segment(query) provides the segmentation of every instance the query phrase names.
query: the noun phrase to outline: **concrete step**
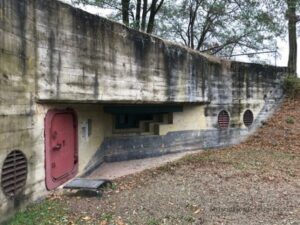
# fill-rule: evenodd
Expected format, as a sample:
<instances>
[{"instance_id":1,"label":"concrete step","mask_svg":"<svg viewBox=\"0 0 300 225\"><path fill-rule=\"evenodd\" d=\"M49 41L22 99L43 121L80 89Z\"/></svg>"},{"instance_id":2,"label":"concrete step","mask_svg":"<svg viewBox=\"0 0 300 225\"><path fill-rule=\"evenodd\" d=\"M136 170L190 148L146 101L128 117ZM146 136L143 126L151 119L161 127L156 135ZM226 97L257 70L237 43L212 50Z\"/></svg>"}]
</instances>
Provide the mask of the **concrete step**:
<instances>
[{"instance_id":1,"label":"concrete step","mask_svg":"<svg viewBox=\"0 0 300 225\"><path fill-rule=\"evenodd\" d=\"M143 132L149 132L149 124L155 121L153 120L150 120L146 121L140 121L139 126L140 130Z\"/></svg>"},{"instance_id":2,"label":"concrete step","mask_svg":"<svg viewBox=\"0 0 300 225\"><path fill-rule=\"evenodd\" d=\"M160 123L156 122L157 123L150 123L149 126L149 132L150 132L156 135L159 135L159 127L161 124L165 124L164 123Z\"/></svg>"},{"instance_id":3,"label":"concrete step","mask_svg":"<svg viewBox=\"0 0 300 225\"><path fill-rule=\"evenodd\" d=\"M163 117L163 123L166 124L173 124L173 113L166 113L168 114L164 114Z\"/></svg>"}]
</instances>

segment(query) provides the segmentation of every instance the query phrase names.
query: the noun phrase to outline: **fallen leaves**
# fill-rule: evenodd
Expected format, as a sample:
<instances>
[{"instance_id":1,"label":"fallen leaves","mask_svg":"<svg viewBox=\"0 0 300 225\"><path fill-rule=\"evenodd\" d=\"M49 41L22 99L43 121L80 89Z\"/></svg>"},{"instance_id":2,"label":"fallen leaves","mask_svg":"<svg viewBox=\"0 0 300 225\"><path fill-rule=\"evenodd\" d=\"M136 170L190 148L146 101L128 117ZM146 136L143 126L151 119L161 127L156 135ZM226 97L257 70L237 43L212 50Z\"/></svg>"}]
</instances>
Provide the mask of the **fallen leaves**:
<instances>
[{"instance_id":1,"label":"fallen leaves","mask_svg":"<svg viewBox=\"0 0 300 225\"><path fill-rule=\"evenodd\" d=\"M100 221L99 225L108 225L108 221L104 220L102 221Z\"/></svg>"},{"instance_id":2,"label":"fallen leaves","mask_svg":"<svg viewBox=\"0 0 300 225\"><path fill-rule=\"evenodd\" d=\"M87 216L86 216L82 218L84 221L90 221L91 219L91 217Z\"/></svg>"}]
</instances>

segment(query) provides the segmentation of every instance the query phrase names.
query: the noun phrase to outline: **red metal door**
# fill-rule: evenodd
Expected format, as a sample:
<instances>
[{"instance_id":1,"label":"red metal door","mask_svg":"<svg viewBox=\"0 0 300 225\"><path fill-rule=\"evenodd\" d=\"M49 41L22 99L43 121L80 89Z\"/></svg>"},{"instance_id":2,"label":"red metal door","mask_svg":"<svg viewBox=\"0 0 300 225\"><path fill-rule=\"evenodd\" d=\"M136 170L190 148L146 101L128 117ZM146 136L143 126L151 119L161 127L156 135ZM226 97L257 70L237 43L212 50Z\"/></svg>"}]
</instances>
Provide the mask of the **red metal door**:
<instances>
[{"instance_id":1,"label":"red metal door","mask_svg":"<svg viewBox=\"0 0 300 225\"><path fill-rule=\"evenodd\" d=\"M77 140L77 119L75 114L73 110L51 110L46 114L45 125L45 144L46 156L45 160L46 168L46 185L48 190L51 190L59 186L72 178L76 175L78 168Z\"/></svg>"}]
</instances>

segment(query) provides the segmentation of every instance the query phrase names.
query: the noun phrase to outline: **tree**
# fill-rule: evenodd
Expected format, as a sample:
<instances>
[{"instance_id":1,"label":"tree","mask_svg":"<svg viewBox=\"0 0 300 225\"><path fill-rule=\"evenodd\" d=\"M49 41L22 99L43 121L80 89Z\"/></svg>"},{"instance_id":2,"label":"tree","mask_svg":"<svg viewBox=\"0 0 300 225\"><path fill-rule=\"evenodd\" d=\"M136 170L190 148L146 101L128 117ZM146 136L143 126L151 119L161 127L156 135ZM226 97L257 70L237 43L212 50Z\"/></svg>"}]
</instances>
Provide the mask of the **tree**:
<instances>
[{"instance_id":1,"label":"tree","mask_svg":"<svg viewBox=\"0 0 300 225\"><path fill-rule=\"evenodd\" d=\"M284 35L285 33L284 39L288 34L289 46L289 54L288 63L289 73L296 75L297 71L297 25L300 24L300 0L269 0L265 2L264 7L268 7L269 14L273 14L275 19L281 22L277 24L285 30Z\"/></svg>"},{"instance_id":2,"label":"tree","mask_svg":"<svg viewBox=\"0 0 300 225\"><path fill-rule=\"evenodd\" d=\"M300 4L300 0L198 0L89 0L71 0L75 3L82 3L110 9L113 10L110 17L134 28L145 32L152 33L167 39L179 42L191 48L205 53L222 56L230 58L237 53L258 52L268 50L275 50L277 37L286 37L287 31L289 35L289 46L290 52L288 66L291 73L296 73L297 69L297 25L300 20L299 12Z\"/></svg>"},{"instance_id":3,"label":"tree","mask_svg":"<svg viewBox=\"0 0 300 225\"><path fill-rule=\"evenodd\" d=\"M124 24L128 26L129 24L129 12L130 0L122 0L122 19Z\"/></svg>"},{"instance_id":4,"label":"tree","mask_svg":"<svg viewBox=\"0 0 300 225\"><path fill-rule=\"evenodd\" d=\"M157 28L157 32L159 36L178 41L187 46L196 50L207 53L230 57L236 52L246 52L250 50L259 51L270 49L274 49L275 43L275 37L282 33L282 29L273 19L274 15L267 14L267 9L263 8L260 1L252 0L178 0L170 4L164 4L161 15L159 19L160 22Z\"/></svg>"},{"instance_id":5,"label":"tree","mask_svg":"<svg viewBox=\"0 0 300 225\"><path fill-rule=\"evenodd\" d=\"M136 1L130 0L72 0L72 4L79 4L90 5L113 10L110 17L115 20L121 21L126 25L130 26L136 29L149 33L153 33L155 25L157 15L163 5L165 0L154 0L150 1L146 0L134 0Z\"/></svg>"},{"instance_id":6,"label":"tree","mask_svg":"<svg viewBox=\"0 0 300 225\"><path fill-rule=\"evenodd\" d=\"M154 28L155 18L156 14L157 14L161 7L164 2L164 0L160 0L160 2L157 0L152 0L152 2L150 8L150 13L149 20L148 24L147 33L152 33Z\"/></svg>"},{"instance_id":7,"label":"tree","mask_svg":"<svg viewBox=\"0 0 300 225\"><path fill-rule=\"evenodd\" d=\"M296 0L286 0L287 7L286 18L288 19L288 23L289 43L289 54L288 65L289 71L292 75L297 73L297 24L300 20L300 16L297 16L296 12L297 8L297 5ZM299 7L299 2L298 5Z\"/></svg>"}]
</instances>

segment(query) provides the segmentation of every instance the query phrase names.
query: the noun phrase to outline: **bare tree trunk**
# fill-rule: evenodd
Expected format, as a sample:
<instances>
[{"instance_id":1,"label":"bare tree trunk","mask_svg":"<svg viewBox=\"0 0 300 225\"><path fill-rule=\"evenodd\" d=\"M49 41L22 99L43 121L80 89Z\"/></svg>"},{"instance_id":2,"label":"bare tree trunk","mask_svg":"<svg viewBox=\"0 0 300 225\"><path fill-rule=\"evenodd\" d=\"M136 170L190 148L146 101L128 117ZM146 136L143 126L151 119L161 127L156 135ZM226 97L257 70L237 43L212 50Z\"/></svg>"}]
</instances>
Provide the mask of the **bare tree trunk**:
<instances>
[{"instance_id":1,"label":"bare tree trunk","mask_svg":"<svg viewBox=\"0 0 300 225\"><path fill-rule=\"evenodd\" d=\"M189 17L188 33L189 47L193 49L195 48L195 36L194 32L195 24L197 16L197 15L200 5L199 1L195 1L190 3L189 14L190 14Z\"/></svg>"},{"instance_id":2,"label":"bare tree trunk","mask_svg":"<svg viewBox=\"0 0 300 225\"><path fill-rule=\"evenodd\" d=\"M146 30L146 24L147 16L148 4L148 0L143 0L143 8L142 17L141 30L144 31Z\"/></svg>"},{"instance_id":3,"label":"bare tree trunk","mask_svg":"<svg viewBox=\"0 0 300 225\"><path fill-rule=\"evenodd\" d=\"M128 26L129 24L129 10L130 0L122 0L122 13L123 23Z\"/></svg>"},{"instance_id":4,"label":"bare tree trunk","mask_svg":"<svg viewBox=\"0 0 300 225\"><path fill-rule=\"evenodd\" d=\"M296 75L297 71L297 31L296 26L297 22L296 9L296 1L294 0L287 0L288 9L287 14L288 21L289 37L289 58L288 63L289 73L294 74Z\"/></svg>"},{"instance_id":5,"label":"bare tree trunk","mask_svg":"<svg viewBox=\"0 0 300 225\"><path fill-rule=\"evenodd\" d=\"M140 30L138 29L140 29L140 24L141 26L140 22L141 14L141 0L137 0L136 11L136 20L135 18L136 22L136 29Z\"/></svg>"},{"instance_id":6,"label":"bare tree trunk","mask_svg":"<svg viewBox=\"0 0 300 225\"><path fill-rule=\"evenodd\" d=\"M164 0L161 0L157 6L157 4L158 0L152 0L152 3L150 9L150 14L148 23L147 32L148 33L152 33L154 29L155 19L155 17L157 13L160 9L164 2Z\"/></svg>"},{"instance_id":7,"label":"bare tree trunk","mask_svg":"<svg viewBox=\"0 0 300 225\"><path fill-rule=\"evenodd\" d=\"M194 29L192 22L192 13L193 15L192 5L190 5L189 10L190 11L189 14L189 23L187 32L188 36L188 47L192 48L192 49L194 48L193 39L193 27Z\"/></svg>"},{"instance_id":8,"label":"bare tree trunk","mask_svg":"<svg viewBox=\"0 0 300 225\"><path fill-rule=\"evenodd\" d=\"M150 13L147 29L147 33L151 33L153 32L154 24L155 17L156 5L158 0L152 0L152 3L150 9Z\"/></svg>"}]
</instances>

